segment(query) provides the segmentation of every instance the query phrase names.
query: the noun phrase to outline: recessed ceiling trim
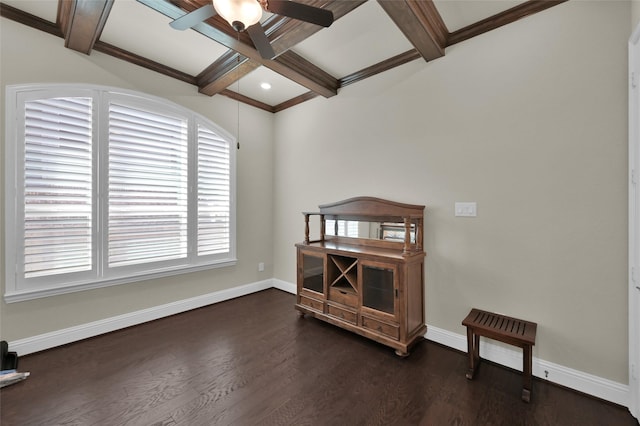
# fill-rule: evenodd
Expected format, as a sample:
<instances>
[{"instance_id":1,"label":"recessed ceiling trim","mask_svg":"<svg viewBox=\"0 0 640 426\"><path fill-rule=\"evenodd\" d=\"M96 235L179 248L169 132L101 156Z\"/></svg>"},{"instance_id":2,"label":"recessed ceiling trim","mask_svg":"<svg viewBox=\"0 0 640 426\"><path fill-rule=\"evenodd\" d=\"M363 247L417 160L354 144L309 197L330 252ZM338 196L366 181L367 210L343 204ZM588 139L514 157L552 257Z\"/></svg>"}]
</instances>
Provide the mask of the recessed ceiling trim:
<instances>
[{"instance_id":1,"label":"recessed ceiling trim","mask_svg":"<svg viewBox=\"0 0 640 426\"><path fill-rule=\"evenodd\" d=\"M311 99L318 97L318 94L312 92L308 92L290 99L277 105L273 108L273 112L276 113L304 102Z\"/></svg>"},{"instance_id":2,"label":"recessed ceiling trim","mask_svg":"<svg viewBox=\"0 0 640 426\"><path fill-rule=\"evenodd\" d=\"M58 37L63 38L64 36L59 26L53 23L34 15L0 2L0 16L1 16L27 26L53 35Z\"/></svg>"},{"instance_id":3,"label":"recessed ceiling trim","mask_svg":"<svg viewBox=\"0 0 640 426\"><path fill-rule=\"evenodd\" d=\"M193 85L197 85L197 79L195 77L183 72L143 57L136 54L98 40L94 46L94 50L151 70L173 78Z\"/></svg>"},{"instance_id":4,"label":"recessed ceiling trim","mask_svg":"<svg viewBox=\"0 0 640 426\"><path fill-rule=\"evenodd\" d=\"M256 100L227 89L226 89L219 93L222 95L246 104L272 113L276 112L274 107L272 106Z\"/></svg>"},{"instance_id":5,"label":"recessed ceiling trim","mask_svg":"<svg viewBox=\"0 0 640 426\"><path fill-rule=\"evenodd\" d=\"M518 20L560 4L568 0L530 0L507 10L460 29L449 34L447 46L455 44L469 39L500 27L514 22Z\"/></svg>"},{"instance_id":6,"label":"recessed ceiling trim","mask_svg":"<svg viewBox=\"0 0 640 426\"><path fill-rule=\"evenodd\" d=\"M363 69L344 77L339 80L341 88L383 72L422 57L420 53L415 49L413 49Z\"/></svg>"}]
</instances>

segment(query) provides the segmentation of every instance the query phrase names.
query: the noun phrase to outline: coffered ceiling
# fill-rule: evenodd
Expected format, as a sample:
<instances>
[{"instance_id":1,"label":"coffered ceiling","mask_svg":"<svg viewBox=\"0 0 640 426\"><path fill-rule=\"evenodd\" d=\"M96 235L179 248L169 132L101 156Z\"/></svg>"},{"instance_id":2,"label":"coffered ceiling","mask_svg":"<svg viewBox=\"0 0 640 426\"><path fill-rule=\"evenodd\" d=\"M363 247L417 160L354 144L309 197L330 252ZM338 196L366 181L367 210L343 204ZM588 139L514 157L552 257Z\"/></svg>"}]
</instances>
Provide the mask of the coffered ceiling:
<instances>
[{"instance_id":1,"label":"coffered ceiling","mask_svg":"<svg viewBox=\"0 0 640 426\"><path fill-rule=\"evenodd\" d=\"M218 15L185 31L175 30L168 25L171 21L207 4L209 0L3 0L0 4L1 16L59 37L66 47L89 55L95 50L192 84L204 96L227 96L270 112L277 112L294 106L313 98L339 96L341 88L411 61L422 61L424 65L445 55L448 47L515 21L545 10L567 0L498 0L294 0L301 3L332 10L335 22L328 28L264 12L261 22L277 56L273 60L262 59L246 32L238 33ZM268 83L272 88L263 90L262 83Z\"/></svg>"}]
</instances>

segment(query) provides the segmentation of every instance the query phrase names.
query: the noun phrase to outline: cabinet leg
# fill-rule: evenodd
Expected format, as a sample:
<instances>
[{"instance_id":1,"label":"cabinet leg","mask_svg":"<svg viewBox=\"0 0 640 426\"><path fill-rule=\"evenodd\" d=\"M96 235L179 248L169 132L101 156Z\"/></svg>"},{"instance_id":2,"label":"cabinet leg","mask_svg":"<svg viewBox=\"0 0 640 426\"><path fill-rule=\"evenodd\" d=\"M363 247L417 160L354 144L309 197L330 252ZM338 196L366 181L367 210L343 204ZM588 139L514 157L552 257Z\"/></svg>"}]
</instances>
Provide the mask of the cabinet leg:
<instances>
[{"instance_id":1,"label":"cabinet leg","mask_svg":"<svg viewBox=\"0 0 640 426\"><path fill-rule=\"evenodd\" d=\"M407 351L403 351L399 349L397 349L396 351L395 349L395 354L400 357L404 358L408 356L409 354L409 352Z\"/></svg>"},{"instance_id":2,"label":"cabinet leg","mask_svg":"<svg viewBox=\"0 0 640 426\"><path fill-rule=\"evenodd\" d=\"M305 317L305 313L301 311L298 311L299 318L303 318Z\"/></svg>"}]
</instances>

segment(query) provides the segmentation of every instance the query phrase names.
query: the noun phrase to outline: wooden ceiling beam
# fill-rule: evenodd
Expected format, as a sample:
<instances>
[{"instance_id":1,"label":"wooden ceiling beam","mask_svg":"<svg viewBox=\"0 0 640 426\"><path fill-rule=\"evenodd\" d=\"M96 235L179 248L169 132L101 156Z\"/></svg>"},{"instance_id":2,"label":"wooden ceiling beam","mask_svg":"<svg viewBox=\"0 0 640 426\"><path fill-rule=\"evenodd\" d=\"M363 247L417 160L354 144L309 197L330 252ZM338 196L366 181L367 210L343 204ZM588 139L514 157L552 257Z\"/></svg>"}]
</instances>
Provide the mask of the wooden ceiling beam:
<instances>
[{"instance_id":1,"label":"wooden ceiling beam","mask_svg":"<svg viewBox=\"0 0 640 426\"><path fill-rule=\"evenodd\" d=\"M238 34L228 29L228 25L218 17L216 22L197 25L200 32L216 41L225 40L230 49L238 48L239 54L231 50L199 75L195 77L98 40L104 24L95 24L96 11L93 19L86 22L94 22L93 30L83 32L92 40L93 49L146 68L200 87L207 78L208 84L219 85L213 91L253 106L271 112L278 112L318 96L319 92L313 90L272 107L227 89L219 89L223 84L232 82L248 71L249 67L267 66L272 69L281 67L299 75L307 69L311 70L307 77L316 85L324 87L331 93L340 88L423 56L417 49L406 52L337 80L322 71L314 74L314 66L292 52L287 52L279 63L269 66L270 61L263 60L254 48L248 36L243 33ZM444 36L446 46L452 45L484 33L562 3L568 0L530 0L515 7ZM69 11L60 14L60 8L84 1L60 0L57 24L0 2L0 16L65 39L69 20L76 19L76 14ZM305 38L306 31L303 27L306 23L296 26L294 20L285 18L277 21L269 29L273 44L284 49L288 43L294 45ZM137 0L174 19L184 14L183 10L174 4L188 2L201 5L205 0ZM437 24L426 24L426 28L437 29L433 39L438 46L442 45L444 26L437 25L438 17L429 13L432 1L398 0L399 3L420 3L418 10L422 10L423 20L429 18ZM364 2L363 0L346 1L328 0L306 0L310 2L324 1L329 9L333 9L335 18L347 13ZM104 20L108 14L105 7L114 0L99 0L105 13ZM378 0L381 4L395 2L397 0ZM343 14L335 11L336 7L345 9ZM204 33L216 33L216 38ZM246 51L250 56L243 55L241 51ZM154 8L150 3L160 4ZM222 67L216 70L216 64ZM418 19L414 9L413 14Z\"/></svg>"},{"instance_id":2,"label":"wooden ceiling beam","mask_svg":"<svg viewBox=\"0 0 640 426\"><path fill-rule=\"evenodd\" d=\"M439 13L431 0L377 0L380 5L421 55L427 61L432 60L444 56L447 43L448 31Z\"/></svg>"},{"instance_id":3,"label":"wooden ceiling beam","mask_svg":"<svg viewBox=\"0 0 640 426\"><path fill-rule=\"evenodd\" d=\"M58 7L58 15L57 20L63 33L65 41L65 47L82 53L89 54L93 48L95 43L99 39L112 7L114 0L59 0Z\"/></svg>"},{"instance_id":4,"label":"wooden ceiling beam","mask_svg":"<svg viewBox=\"0 0 640 426\"><path fill-rule=\"evenodd\" d=\"M230 49L223 57L214 62L198 76L199 91L210 96L221 92L235 82L262 65L258 62L252 61ZM314 34L322 28L316 25L276 15L272 15L263 25L266 33L277 55L284 53L292 47ZM317 7L322 7L332 11L335 21L366 2L366 0L341 1L329 0L318 0L305 3ZM327 79L328 75L311 63L307 63L298 67L307 76L317 75L320 79ZM290 79L285 65L282 75ZM337 86L331 76L328 81L331 86Z\"/></svg>"},{"instance_id":5,"label":"wooden ceiling beam","mask_svg":"<svg viewBox=\"0 0 640 426\"><path fill-rule=\"evenodd\" d=\"M205 22L195 25L193 29L244 56L250 60L268 68L326 98L337 95L338 80L308 61L295 61L296 68L291 68L281 59L282 55L272 60L263 59L253 45L246 32L236 33L220 16L214 16ZM185 11L189 12L198 8L205 4L200 0L196 1L190 0L176 0L172 2L153 0L137 0L149 7L173 19L183 16ZM199 90L211 93L216 92L205 86L217 84L212 80L208 81L203 80L203 85ZM225 72L226 78L230 78L229 73ZM304 66L300 66L304 62Z\"/></svg>"},{"instance_id":6,"label":"wooden ceiling beam","mask_svg":"<svg viewBox=\"0 0 640 426\"><path fill-rule=\"evenodd\" d=\"M291 50L288 50L277 57L275 61L271 61L269 68L278 73L288 78L289 75L296 75L297 79L293 81L307 88L311 85L319 85L327 90L323 93L316 90L311 90L327 98L328 93L335 95L339 86L338 80L334 77L302 57Z\"/></svg>"},{"instance_id":7,"label":"wooden ceiling beam","mask_svg":"<svg viewBox=\"0 0 640 426\"><path fill-rule=\"evenodd\" d=\"M251 60L235 51L230 49L218 59L210 65L197 76L197 83L200 93L212 96L223 91L241 77L260 67L260 63Z\"/></svg>"},{"instance_id":8,"label":"wooden ceiling beam","mask_svg":"<svg viewBox=\"0 0 640 426\"><path fill-rule=\"evenodd\" d=\"M151 60L99 40L95 42L93 49L100 52L111 56L162 74L175 79L194 85L196 85L197 81L196 77ZM57 37L64 38L64 34L60 28L60 23L56 24L8 5L0 2L0 16L7 18L32 28L48 33Z\"/></svg>"},{"instance_id":9,"label":"wooden ceiling beam","mask_svg":"<svg viewBox=\"0 0 640 426\"><path fill-rule=\"evenodd\" d=\"M206 68L198 77L199 92L212 96L221 92L235 82L263 64L253 61L230 49L225 55ZM264 22L265 31L277 55L282 54L300 42L314 34L322 28L316 25L276 15L274 15ZM331 0L318 0L304 3L314 6L325 8L332 11L335 21L366 2L366 0L338 1ZM324 79L332 87L339 87L334 78L321 70L310 62L302 63L298 60L299 65L297 69L305 75L310 76L316 75L320 79ZM289 78L289 70L285 67L281 69L282 63L274 66L282 71L282 75Z\"/></svg>"}]
</instances>

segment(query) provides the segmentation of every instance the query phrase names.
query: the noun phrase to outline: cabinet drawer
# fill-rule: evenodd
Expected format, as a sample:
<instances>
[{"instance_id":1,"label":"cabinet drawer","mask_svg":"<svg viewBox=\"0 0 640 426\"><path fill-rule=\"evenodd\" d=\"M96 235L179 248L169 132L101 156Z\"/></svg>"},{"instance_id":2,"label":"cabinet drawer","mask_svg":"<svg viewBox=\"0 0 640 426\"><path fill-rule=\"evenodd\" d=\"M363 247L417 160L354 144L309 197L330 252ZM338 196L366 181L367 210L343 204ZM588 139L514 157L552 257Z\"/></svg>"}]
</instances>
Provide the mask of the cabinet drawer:
<instances>
[{"instance_id":1,"label":"cabinet drawer","mask_svg":"<svg viewBox=\"0 0 640 426\"><path fill-rule=\"evenodd\" d=\"M395 339L399 339L399 327L398 325L380 321L363 315L362 320L362 325L363 327L378 333L389 337Z\"/></svg>"},{"instance_id":2,"label":"cabinet drawer","mask_svg":"<svg viewBox=\"0 0 640 426\"><path fill-rule=\"evenodd\" d=\"M335 317L350 323L355 324L357 323L357 316L356 312L334 306L330 304L328 306L328 314Z\"/></svg>"},{"instance_id":3,"label":"cabinet drawer","mask_svg":"<svg viewBox=\"0 0 640 426\"><path fill-rule=\"evenodd\" d=\"M324 303L315 299L309 298L302 295L300 295L300 304L303 305L320 312L323 312L323 307Z\"/></svg>"},{"instance_id":4,"label":"cabinet drawer","mask_svg":"<svg viewBox=\"0 0 640 426\"><path fill-rule=\"evenodd\" d=\"M329 294L329 299L347 306L356 308L358 305L358 297L356 293L351 292L339 289L340 288L331 287Z\"/></svg>"}]
</instances>

